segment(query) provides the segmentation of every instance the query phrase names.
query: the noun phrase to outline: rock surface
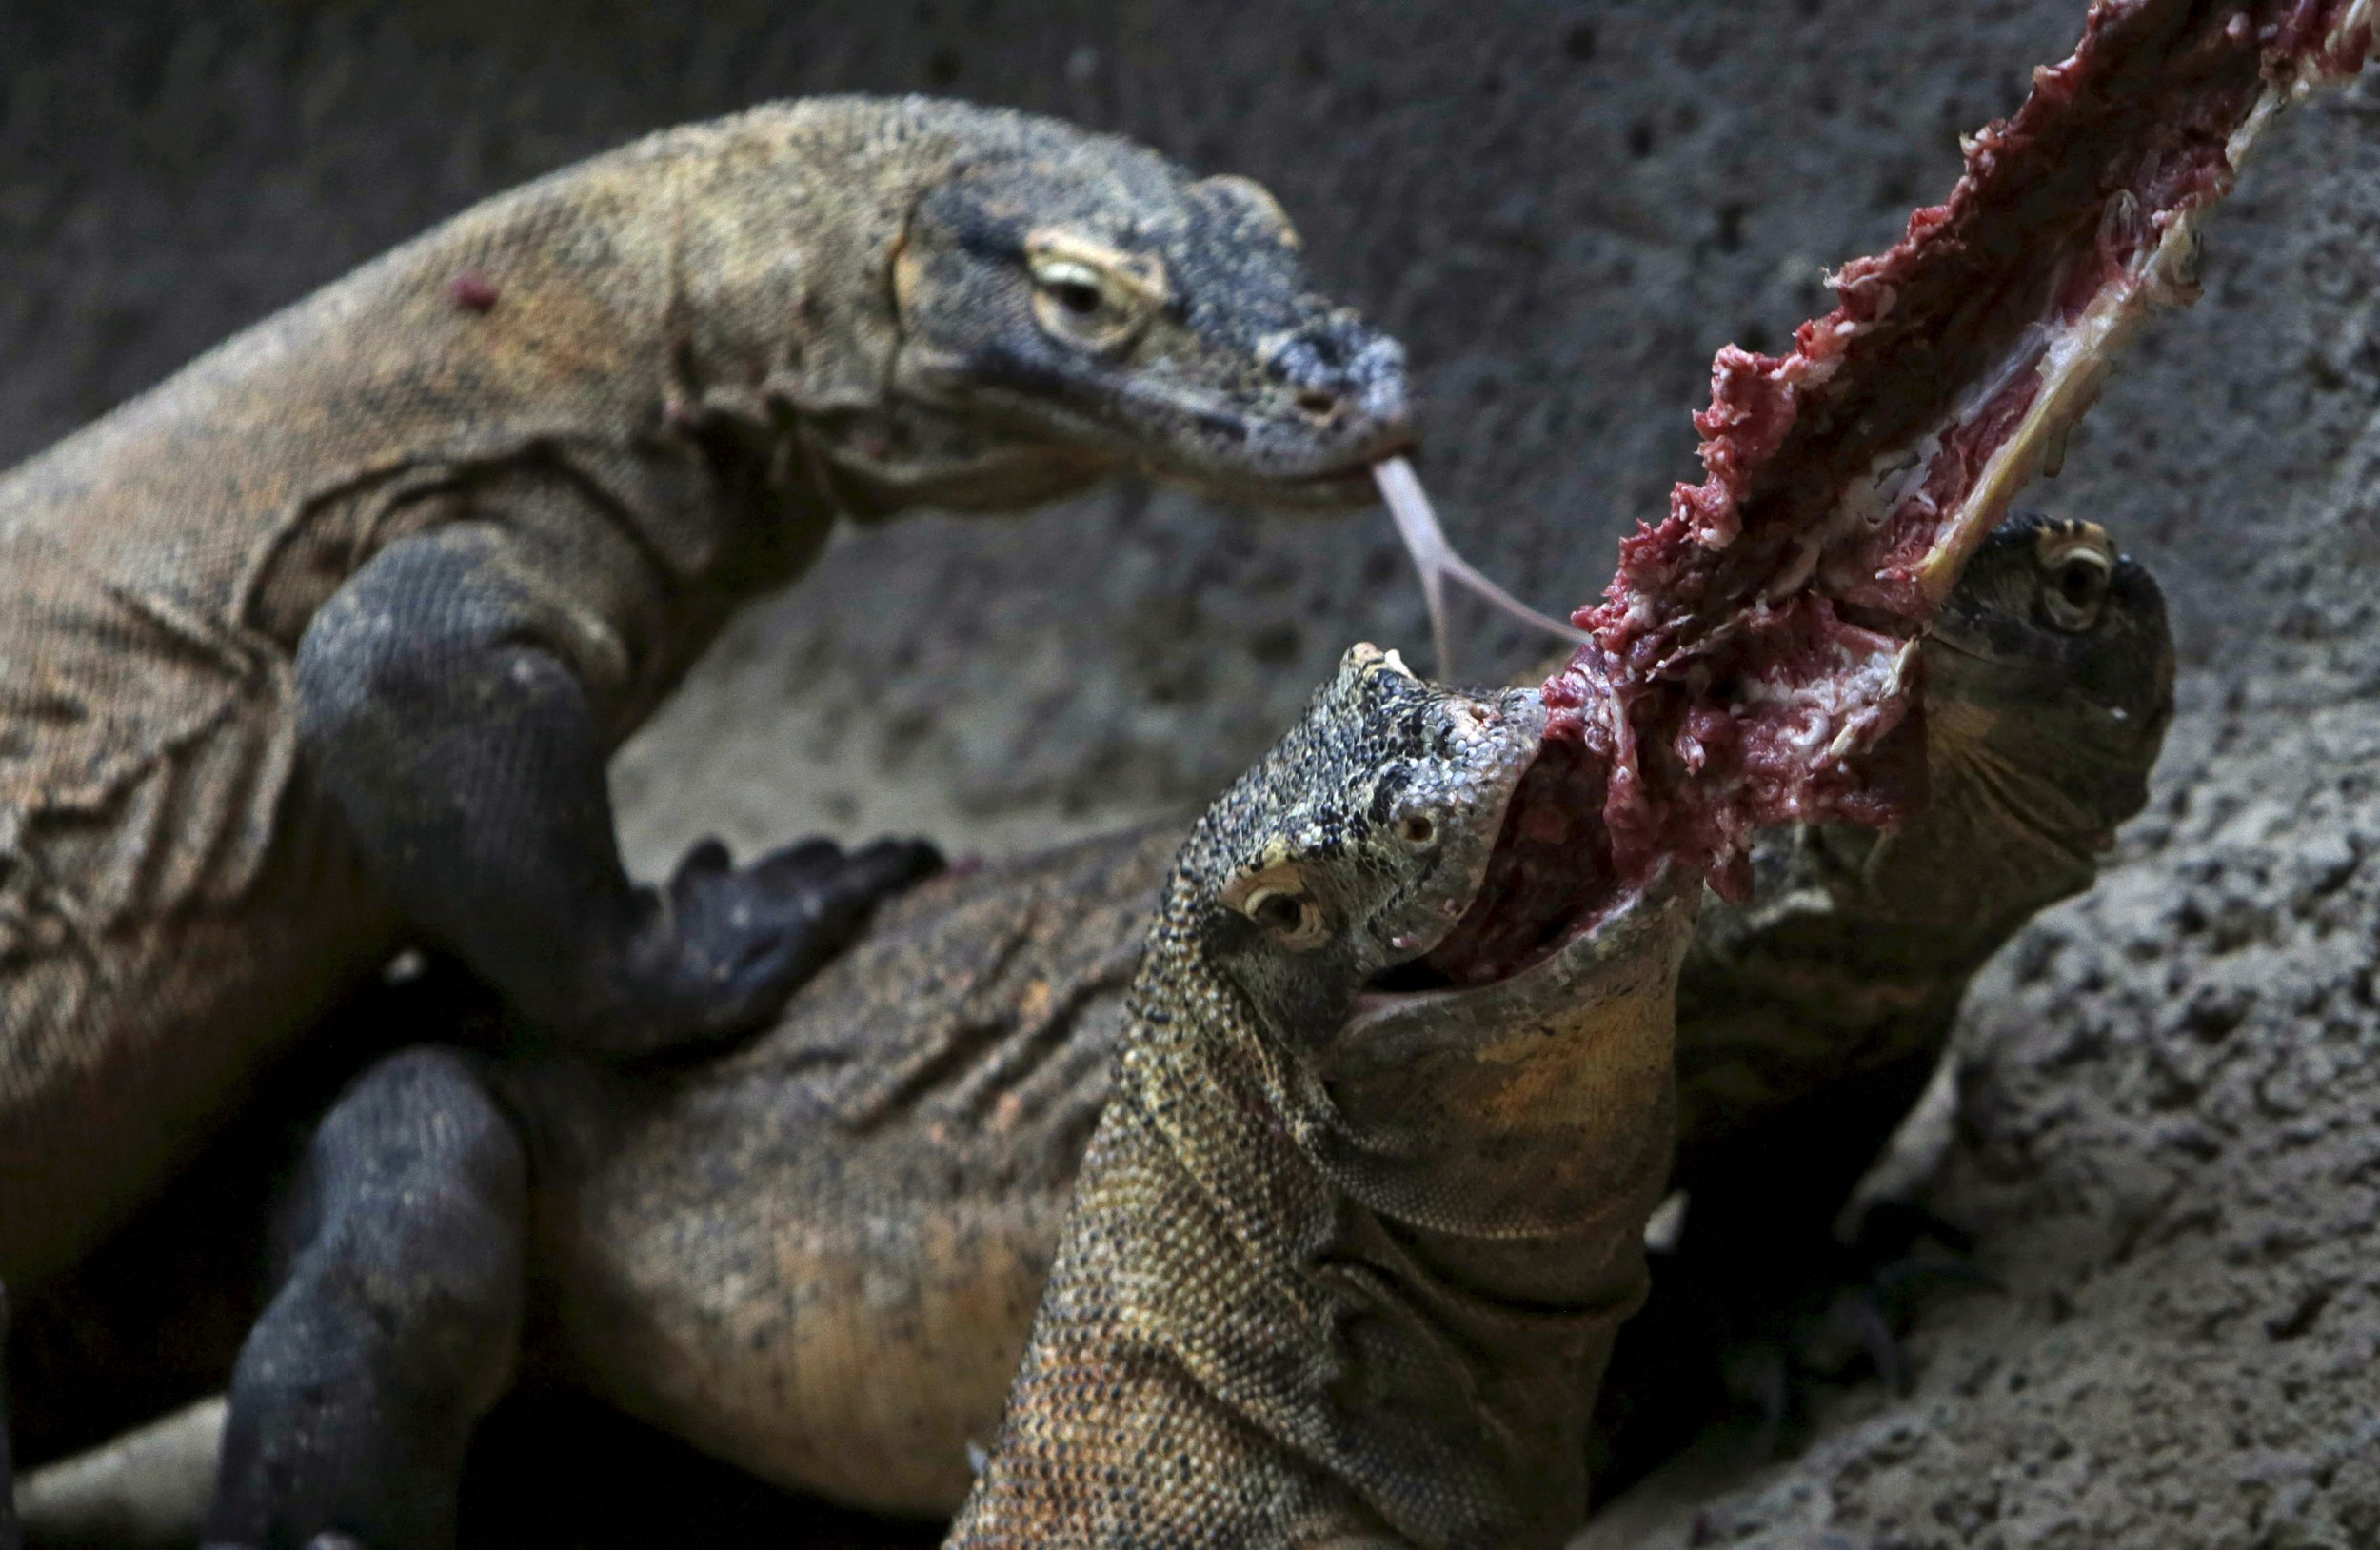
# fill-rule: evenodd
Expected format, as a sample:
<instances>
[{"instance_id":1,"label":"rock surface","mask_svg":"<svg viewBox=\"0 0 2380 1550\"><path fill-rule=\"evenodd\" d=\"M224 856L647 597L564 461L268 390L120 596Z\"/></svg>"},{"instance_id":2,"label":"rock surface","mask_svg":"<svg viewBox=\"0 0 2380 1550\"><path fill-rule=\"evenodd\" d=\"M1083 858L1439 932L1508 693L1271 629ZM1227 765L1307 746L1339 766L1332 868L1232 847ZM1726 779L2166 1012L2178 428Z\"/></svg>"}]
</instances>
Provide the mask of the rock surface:
<instances>
[{"instance_id":1,"label":"rock surface","mask_svg":"<svg viewBox=\"0 0 2380 1550\"><path fill-rule=\"evenodd\" d=\"M1774 348L1817 304L1820 268L1889 242L1911 207L1949 186L1956 134L2007 109L2078 30L2082 0L907 0L887 7L185 0L119 8L15 0L0 22L0 452L30 453L248 321L476 197L652 127L809 90L925 89L1058 111L1270 183L1303 227L1319 269L1411 342L1435 427L1425 472L1458 544L1537 603L1566 605L1600 586L1618 528L1687 474L1708 358L1726 340ZM2203 305L2152 331L2040 500L2106 521L2165 578L2184 647L2183 708L2157 793L2100 892L2041 922L1978 986L1961 1045L1962 1099L1934 1195L2011 1291L1937 1306L1915 1334L1916 1392L1839 1395L1802 1457L1751 1475L1705 1469L1687 1506L1652 1482L1621 1544L2340 1547L2380 1542L2379 1005L2372 964L2380 906L2379 419L2380 145L2370 86L2322 103L2277 131L2209 240ZM803 831L924 827L957 847L1003 848L1195 804L1267 743L1350 638L1427 648L1419 606L1383 519L1261 520L1129 487L1018 523L928 516L849 536L795 592L755 609L618 766L633 853L648 871L708 828L748 846ZM1517 669L1536 646L1469 614L1467 668Z\"/></svg>"}]
</instances>

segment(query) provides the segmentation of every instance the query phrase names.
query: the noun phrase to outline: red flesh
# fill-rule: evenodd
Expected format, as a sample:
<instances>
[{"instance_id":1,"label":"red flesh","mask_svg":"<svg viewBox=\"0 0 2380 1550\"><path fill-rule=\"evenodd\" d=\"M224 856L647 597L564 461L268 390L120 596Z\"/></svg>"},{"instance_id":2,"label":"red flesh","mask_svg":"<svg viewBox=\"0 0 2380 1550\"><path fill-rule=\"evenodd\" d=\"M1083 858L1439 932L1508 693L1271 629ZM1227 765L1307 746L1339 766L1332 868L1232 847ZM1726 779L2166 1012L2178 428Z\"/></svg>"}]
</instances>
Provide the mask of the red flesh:
<instances>
[{"instance_id":1,"label":"red flesh","mask_svg":"<svg viewBox=\"0 0 2380 1550\"><path fill-rule=\"evenodd\" d=\"M2148 258L2174 220L2227 194L2234 176L2228 143L2269 89L2359 70L2370 39L2341 33L2352 0L2095 0L2073 56L2037 71L2024 106L1968 143L1964 172L1946 203L1915 211L1896 247L1841 269L1834 312L1802 326L1784 358L1725 348L1715 361L1713 405L1696 418L1706 479L1674 490L1669 516L1625 539L1606 599L1574 616L1595 638L1543 689L1551 714L1545 748L1516 795L1478 903L1429 963L1458 984L1497 979L1666 865L1708 876L1722 892L1740 893L1744 849L1755 828L1792 821L1895 822L1922 793L1922 747L1910 714L1914 685L1884 670L1931 620L1943 580L1924 567L1940 551L1956 559L2002 512L1947 530L1993 453L2013 435L2043 387L2035 366L2051 334L2108 296L2141 288ZM1859 516L1847 516L1847 497L1866 487L1884 492ZM1877 477L1893 462L1906 462L1906 478Z\"/></svg>"}]
</instances>

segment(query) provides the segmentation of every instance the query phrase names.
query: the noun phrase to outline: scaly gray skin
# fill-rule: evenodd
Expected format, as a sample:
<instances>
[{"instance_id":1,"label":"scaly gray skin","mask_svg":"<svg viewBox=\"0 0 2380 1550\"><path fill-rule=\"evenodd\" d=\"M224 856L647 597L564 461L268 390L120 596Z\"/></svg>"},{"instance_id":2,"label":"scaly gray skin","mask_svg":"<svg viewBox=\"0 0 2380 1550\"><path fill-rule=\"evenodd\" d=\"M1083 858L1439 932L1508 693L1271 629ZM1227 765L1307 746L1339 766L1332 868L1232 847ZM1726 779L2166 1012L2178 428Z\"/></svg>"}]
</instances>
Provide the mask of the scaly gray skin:
<instances>
[{"instance_id":1,"label":"scaly gray skin","mask_svg":"<svg viewBox=\"0 0 2380 1550\"><path fill-rule=\"evenodd\" d=\"M654 1082L563 1060L507 1063L496 1072L504 1106L523 1123L534 1180L528 1370L573 1382L780 1485L922 1517L947 1513L968 1485L967 1443L987 1441L1039 1297L1082 1148L1103 1101L1125 992L1179 831L1164 825L934 881L887 904L860 943L793 999L775 1027L742 1050ZM2171 646L2153 583L2129 561L2094 576L2112 550L2095 529L2016 518L1977 557L1926 656L1934 805L1908 830L1874 848L1855 831L1783 832L1763 839L1755 869L1771 890L1824 856L1870 854L1869 864L1738 910L1709 905L1687 960L1678 1059L1692 1093L1734 1094L1735 1103L1688 1100L1682 1155L1724 1159L1731 1130L1755 1135L1774 1115L1814 1114L1811 1145L1739 1156L1745 1179L1814 1240L1841 1201L1838 1151L1860 1168L1899 1111L1876 1114L1843 1146L1819 1145L1851 1117L1808 1109L1908 1035L1930 1062L1935 1011L2028 910L2081 883L2106 832L2138 806L2170 699ZM240 1312L112 1302L104 1278L31 1313L66 1329L28 1342L36 1416L78 1396L113 1396L239 1327ZM1710 1330L1660 1339L1670 1297L1623 1328L1591 1458L1643 1452L1670 1433L1627 1402L1669 1396ZM188 1293L233 1278L251 1255L234 1216L262 1188L237 1181L159 1210L165 1233L200 1236L198 1266L133 1253L112 1280ZM2057 866L1963 867L1953 909L1899 917L1884 900L1927 900L1943 872L1935 825L1954 825L1965 852L2069 857ZM91 1309L107 1326L169 1332L166 1345L121 1352L122 1375L40 1360L60 1349L81 1358ZM230 1361L219 1354L120 1423L195 1393ZM375 1036L350 1023L342 1043L401 1039L440 1015L409 1012ZM1697 1198L1725 1203L1727 1179L1711 1164L1696 1170ZM1826 978L1851 949L1870 977ZM2001 771L2013 762L2045 778L2015 787ZM1687 1242L1705 1243L1710 1220L1696 1205ZM1808 1254L1781 1232L1763 1252ZM1871 1008L1846 1034L1841 1007Z\"/></svg>"},{"instance_id":2,"label":"scaly gray skin","mask_svg":"<svg viewBox=\"0 0 2380 1550\"><path fill-rule=\"evenodd\" d=\"M795 846L739 872L716 844L696 847L663 889L634 886L619 862L603 765L745 596L801 573L842 513L875 517L917 504L1013 510L1134 467L1210 491L1296 505L1365 499L1368 464L1408 439L1400 350L1307 284L1294 233L1262 189L1232 177L1197 181L1147 149L1049 121L942 102L839 98L778 106L655 136L486 203L258 326L0 481L0 1278L28 1290L73 1262L222 1122L252 1072L406 938L446 946L496 984L545 1038L592 1053L643 1054L752 1028L837 947L868 904L933 864L923 845Z\"/></svg>"},{"instance_id":3,"label":"scaly gray skin","mask_svg":"<svg viewBox=\"0 0 2380 1550\"><path fill-rule=\"evenodd\" d=\"M1930 799L1921 816L1897 832L1810 825L1773 836L1755 850L1756 897L1745 905L1708 904L1681 976L1678 1023L1681 1143L1675 1182L1688 1195L1684 1232L1675 1251L1655 1259L1656 1296L1621 1338L1598 1413L1593 1462L1599 1487L1621 1488L1683 1443L1727 1401L1722 1363L1749 1340L1764 1339L1805 1282L1816 1296L1862 1268L1833 1252L1832 1226L1851 1192L1933 1079L1973 976L2035 913L2090 886L2117 825L2140 810L2172 709L2173 648L2160 589L2095 524L2026 515L2006 520L1977 551L1924 647Z\"/></svg>"},{"instance_id":4,"label":"scaly gray skin","mask_svg":"<svg viewBox=\"0 0 2380 1550\"><path fill-rule=\"evenodd\" d=\"M1584 1413L1616 1331L1643 1296L1642 1226L1662 1187L1672 1138L1672 1002L1696 893L1658 881L1576 932L1544 962L1477 990L1380 995L1366 986L1441 942L1475 897L1512 790L1537 748L1545 712L1532 690L1484 697L1432 687L1359 649L1279 746L1200 820L1174 868L1127 1004L1113 1091L1085 1154L1057 1257L990 1460L946 1541L953 1546L1336 1545L1519 1546L1556 1543L1584 1517Z\"/></svg>"},{"instance_id":5,"label":"scaly gray skin","mask_svg":"<svg viewBox=\"0 0 2380 1550\"><path fill-rule=\"evenodd\" d=\"M1693 902L1684 889L1655 887L1526 973L1472 991L1356 996L1370 979L1439 942L1476 892L1514 785L1537 749L1545 714L1533 690L1481 696L1429 687L1371 648L1357 648L1279 748L1210 810L1180 855L1127 1001L1118 1074L1091 1144L1018 1400L1004 1444L1004 1461L1035 1448L1073 1481L1064 1500L1034 1495L1047 1470L992 1474L967 1536L995 1542L1022 1512L1061 1539L1084 1512L1109 1513L1106 1420L1066 1413L1070 1365L1128 1363L1153 1404L1181 1404L1180 1436L1249 1510L1202 1522L1210 1542L1240 1544L1300 1521L1387 1526L1422 1543L1536 1543L1575 1522L1583 1504L1582 1408L1615 1328L1642 1295L1641 1226L1663 1183L1671 1140L1670 1012ZM333 1107L302 1170L289 1274L239 1359L208 1542L296 1547L333 1528L385 1550L446 1542L463 1438L508 1373L532 1258L560 1292L559 1331L604 1387L603 1358L633 1354L722 1441L814 1395L860 1401L803 1450L881 1495L858 1441L867 1418L910 1441L1006 1354L984 1335L1023 1318L1081 1135L1041 1116L1093 1113L1080 1027L1060 1051L1003 1037L1052 1013L1046 979L990 1000L1019 1012L936 1029L920 1064L845 1025L826 1050L764 1042L705 1071L675 1107L741 1155L682 1155L676 1171L612 1175L634 1193L612 1202L668 1237L631 1247L546 1163L575 1143L582 1180L652 1132L621 1105L623 1079L573 1062L498 1073L499 1102L463 1056L415 1050L380 1064ZM654 1362L640 1292L568 1255L597 1245L648 1270L701 1263L690 1327L713 1348ZM1127 1236L1187 1298L1142 1310L1115 1303L1084 1260L1086 1233ZM813 1235L789 1220L803 1201L716 1190L808 1163L858 1208ZM915 994L1001 972L1016 943L995 940L926 968ZM1173 1542L1192 1503L1159 1493L1117 1542ZM1061 1344L1053 1312L1081 1302L1121 1322ZM917 1449L895 1465L946 1490L958 1457ZM952 1165L953 1138L970 1108L998 1135L954 1148L991 1177ZM545 1179L533 1239L518 1230L530 1155ZM879 1278L854 1241L902 1254L902 1279ZM1137 1364L1140 1341L1159 1341L1193 1377ZM825 1159L815 1138L839 1121L860 1144ZM1098 930L1076 897L1045 893L1045 909ZM734 1218L757 1208L777 1230L754 1245ZM752 1124L756 1088L792 1104ZM1111 949L1086 983L1121 966Z\"/></svg>"},{"instance_id":6,"label":"scaly gray skin","mask_svg":"<svg viewBox=\"0 0 2380 1550\"><path fill-rule=\"evenodd\" d=\"M2140 810L2172 709L2173 652L2161 592L2144 567L2119 555L2104 530L2088 522L2018 515L1990 534L1950 598L1924 648L1929 802L1917 820L1890 834L1848 825L1802 826L1763 845L1755 855L1756 898L1745 905L1713 904L1699 932L1680 998L1681 1149L1676 1182L1706 1198L1723 1192L1723 1181L1775 1177L1746 1148L1797 1159L1788 1194L1829 1217L1885 1136L1800 1111L1806 1102L1832 1104L1854 1080L1889 1067L1934 1067L1971 977L2028 918L2089 886L2118 825ZM1804 1149L1746 1124L1758 1115L1811 1132L1832 1131L1857 1157L1836 1189L1813 1189Z\"/></svg>"}]
</instances>

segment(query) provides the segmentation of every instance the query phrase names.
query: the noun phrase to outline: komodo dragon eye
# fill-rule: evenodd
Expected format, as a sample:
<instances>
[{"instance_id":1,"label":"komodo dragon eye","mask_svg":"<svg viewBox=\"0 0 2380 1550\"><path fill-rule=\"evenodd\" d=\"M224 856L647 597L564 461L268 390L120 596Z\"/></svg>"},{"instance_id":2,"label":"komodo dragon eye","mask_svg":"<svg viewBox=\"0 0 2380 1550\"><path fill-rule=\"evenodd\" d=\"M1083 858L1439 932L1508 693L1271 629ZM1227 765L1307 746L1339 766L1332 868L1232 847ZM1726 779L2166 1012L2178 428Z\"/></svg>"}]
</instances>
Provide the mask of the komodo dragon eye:
<instances>
[{"instance_id":1,"label":"komodo dragon eye","mask_svg":"<svg viewBox=\"0 0 2380 1550\"><path fill-rule=\"evenodd\" d=\"M1323 910L1305 885L1303 876L1294 864L1282 863L1239 880L1224 893L1224 903L1261 927L1281 945L1297 952L1319 946L1328 930Z\"/></svg>"},{"instance_id":2,"label":"komodo dragon eye","mask_svg":"<svg viewBox=\"0 0 2380 1550\"><path fill-rule=\"evenodd\" d=\"M2041 605L2049 624L2061 630L2077 633L2091 628L2098 623L2112 579L2116 557L2111 540L2095 524L2079 522L2044 529L2037 540L2036 553L2042 581Z\"/></svg>"},{"instance_id":3,"label":"komodo dragon eye","mask_svg":"<svg viewBox=\"0 0 2380 1550\"><path fill-rule=\"evenodd\" d=\"M1027 261L1034 288L1033 312L1043 331L1066 345L1093 353L1109 353L1127 347L1168 298L1162 269L1150 258L1129 255L1066 233L1037 233L1027 244Z\"/></svg>"}]
</instances>

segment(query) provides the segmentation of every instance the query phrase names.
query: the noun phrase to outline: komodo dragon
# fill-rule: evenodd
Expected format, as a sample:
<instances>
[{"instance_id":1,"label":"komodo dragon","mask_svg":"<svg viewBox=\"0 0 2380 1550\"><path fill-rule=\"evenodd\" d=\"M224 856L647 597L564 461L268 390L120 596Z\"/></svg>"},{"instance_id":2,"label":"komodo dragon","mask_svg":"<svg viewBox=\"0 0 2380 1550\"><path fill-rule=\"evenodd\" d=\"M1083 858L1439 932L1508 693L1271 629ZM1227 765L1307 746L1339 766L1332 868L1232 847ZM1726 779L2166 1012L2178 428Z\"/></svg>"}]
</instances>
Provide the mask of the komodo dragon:
<instances>
[{"instance_id":1,"label":"komodo dragon","mask_svg":"<svg viewBox=\"0 0 2380 1550\"><path fill-rule=\"evenodd\" d=\"M1724 1400L1723 1347L1790 1302L1795 1271L1820 1287L1860 1268L1825 1253L1840 1208L1933 1078L1972 978L2033 914L2089 886L2117 825L2140 811L2172 710L2174 655L2162 595L2150 572L2117 551L2097 524L2018 516L1998 527L1950 599L1925 647L1929 803L1918 821L1890 834L1850 825L1804 826L1755 849L1755 896L1744 906L1708 900L1679 984L1680 1143L1673 1182L1687 1194L1684 1230L1674 1252L1656 1257L1649 1309L1623 1333L1600 1402L1592 1459L1599 1490L1619 1488L1685 1441Z\"/></svg>"},{"instance_id":2,"label":"komodo dragon","mask_svg":"<svg viewBox=\"0 0 2380 1550\"><path fill-rule=\"evenodd\" d=\"M991 1456L946 1542L951 1545L1526 1545L1552 1543L1584 1514L1583 1411L1617 1325L1643 1296L1642 1224L1662 1190L1673 1136L1672 1007L1699 885L1667 871L1627 892L1518 972L1466 989L1384 990L1381 977L1437 947L1478 897L1513 793L1540 747L1547 711L1535 689L1481 695L1423 685L1391 658L1359 646L1279 745L1200 818L1170 873L1125 1004L1110 1095L1081 1160L1065 1228Z\"/></svg>"},{"instance_id":3,"label":"komodo dragon","mask_svg":"<svg viewBox=\"0 0 2380 1550\"><path fill-rule=\"evenodd\" d=\"M684 1071L660 1087L561 1059L499 1067L500 1093L525 1133L531 1182L526 1370L583 1386L777 1483L902 1513L945 1514L967 1485L966 1444L987 1437L1041 1285L1081 1152L1107 1089L1107 1065L1152 901L1179 835L1167 825L936 881L887 905L860 944L805 987L752 1047ZM1932 804L1914 824L1880 844L1835 827L1771 835L1755 854L1763 890L1748 910L1706 904L1680 987L1681 1154L1696 1195L1688 1242L1700 1243L1735 1187L1771 1198L1813 1240L1897 1113L1847 1116L1859 1135L1764 1151L1731 1140L1810 1123L1832 1091L1862 1093L1861 1073L1931 1059L1971 972L2028 914L2089 883L2092 855L2140 804L2170 704L2171 647L2155 583L2091 524L2013 518L1983 546L1926 647ZM169 1200L152 1235L202 1237L200 1271L173 1271L172 1248L98 1264L135 1294L76 1280L33 1313L28 1416L54 1416L71 1393L121 1393L126 1383L57 1356L77 1316L173 1332L172 1350L124 1350L115 1364L151 1377L169 1356L191 1361L198 1328L235 1339L242 1313L201 1318L139 1300L236 1277L247 1240L221 1220L259 1190L238 1183L186 1206ZM1590 1458L1613 1458L1635 1402L1701 1357L1644 1344L1659 1307L1624 1329ZM52 1494L48 1533L110 1503ZM1941 891L1945 852L1960 855L1957 889ZM190 1381L229 1366L222 1345Z\"/></svg>"},{"instance_id":4,"label":"komodo dragon","mask_svg":"<svg viewBox=\"0 0 2380 1550\"><path fill-rule=\"evenodd\" d=\"M253 1069L407 937L446 946L495 984L545 1037L582 1051L632 1055L750 1028L831 950L865 904L931 864L922 845L797 846L736 871L716 843L696 846L663 888L633 886L621 865L603 773L607 754L685 669L741 598L800 573L842 513L870 519L914 505L1016 509L1136 467L1207 491L1295 505L1363 500L1371 463L1410 439L1400 348L1308 287L1294 232L1264 190L1240 178L1193 179L1148 149L1050 121L943 102L839 98L783 105L654 136L481 205L245 333L0 482L0 1278L26 1291L73 1262L225 1118Z\"/></svg>"},{"instance_id":5,"label":"komodo dragon","mask_svg":"<svg viewBox=\"0 0 2380 1550\"><path fill-rule=\"evenodd\" d=\"M1383 971L1441 941L1478 882L1430 910L1436 880L1401 869L1396 815L1309 725L1200 824L1174 871L1127 1006L1114 1092L1083 1157L1067 1224L994 1448L945 1544L966 1550L1030 1545L1518 1546L1559 1543L1582 1519L1591 1461L1578 1422L1640 1288L1641 1231L1666 1161L1643 1149L1670 1125L1672 1043L1660 1005L1681 956L1662 941L1667 872L1590 914L1544 963L1490 984L1484 1005L1424 991L1417 1006L1378 1006ZM1678 1086L1700 1109L1678 1149L1683 1181L1757 1200L1831 1188L1819 1223L1856 1173L1830 1176L1846 1145L1818 1148L1819 1178L1795 1181L1799 1158L1758 1143L1795 1141L1838 1084L1874 1102L1874 1071L1936 1058L1964 984L1995 944L2042 904L2087 885L2116 818L2138 810L2171 709L2172 658L2159 592L2092 525L2015 518L1988 536L1927 646L1945 692L1929 705L1928 765L1946 776L1945 804L1899 834L1855 845L1830 825L1771 849L1773 872L1827 890L1827 903L1775 897L1699 935L1700 983L1676 997ZM1894 1121L1854 1104L1873 1153ZM1810 868L1791 857L1852 848L1852 865ZM1572 980L1548 993L1520 989L1568 960ZM1980 842L2014 854L1973 867L1960 847ZM1844 938L1872 932L1890 944L1842 954ZM1852 999L1830 1006L1820 986L1832 978Z\"/></svg>"}]
</instances>

